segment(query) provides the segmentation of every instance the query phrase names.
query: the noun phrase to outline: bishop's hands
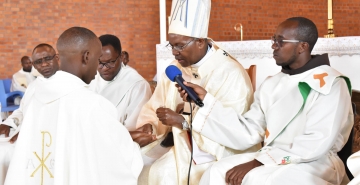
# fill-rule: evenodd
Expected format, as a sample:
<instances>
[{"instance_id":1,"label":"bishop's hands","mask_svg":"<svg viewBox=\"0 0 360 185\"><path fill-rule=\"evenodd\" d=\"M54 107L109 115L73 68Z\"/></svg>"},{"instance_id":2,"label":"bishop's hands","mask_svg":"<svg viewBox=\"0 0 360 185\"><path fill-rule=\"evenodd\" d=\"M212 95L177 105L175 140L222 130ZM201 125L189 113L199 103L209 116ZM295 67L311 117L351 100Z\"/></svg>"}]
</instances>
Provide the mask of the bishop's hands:
<instances>
[{"instance_id":1,"label":"bishop's hands","mask_svg":"<svg viewBox=\"0 0 360 185\"><path fill-rule=\"evenodd\" d=\"M202 101L207 93L207 91L202 87L198 85L194 84L193 83L184 81L184 85L189 87L192 88L199 97ZM181 98L182 96L183 101L188 102L187 98L188 96L188 95L185 90L183 90L178 84L174 85L178 88L178 93L179 91Z\"/></svg>"},{"instance_id":2,"label":"bishop's hands","mask_svg":"<svg viewBox=\"0 0 360 185\"><path fill-rule=\"evenodd\" d=\"M157 116L162 123L162 124L173 127L178 127L176 128L182 129L182 122L184 121L184 117L180 115L176 112L168 108L161 107L156 110L156 112ZM180 109L182 108L178 108L176 109Z\"/></svg>"},{"instance_id":3,"label":"bishop's hands","mask_svg":"<svg viewBox=\"0 0 360 185\"><path fill-rule=\"evenodd\" d=\"M228 171L227 172L225 178L226 183L233 185L238 184L242 184L242 181L246 174L251 170L262 165L264 165L258 161L254 159L254 160L239 165L234 167Z\"/></svg>"},{"instance_id":4,"label":"bishop's hands","mask_svg":"<svg viewBox=\"0 0 360 185\"><path fill-rule=\"evenodd\" d=\"M11 127L7 125L1 124L0 127L0 135L4 134L6 136L4 137L9 137ZM17 134L13 136L10 140L10 143L13 143L17 140L19 132L18 134L17 132Z\"/></svg>"},{"instance_id":5,"label":"bishop's hands","mask_svg":"<svg viewBox=\"0 0 360 185\"><path fill-rule=\"evenodd\" d=\"M140 146L141 147L145 146L155 141L156 140L156 136L152 134L153 132L152 125L150 124L146 124L141 127L140 127L134 131L129 131L132 138L134 142L137 142Z\"/></svg>"}]
</instances>

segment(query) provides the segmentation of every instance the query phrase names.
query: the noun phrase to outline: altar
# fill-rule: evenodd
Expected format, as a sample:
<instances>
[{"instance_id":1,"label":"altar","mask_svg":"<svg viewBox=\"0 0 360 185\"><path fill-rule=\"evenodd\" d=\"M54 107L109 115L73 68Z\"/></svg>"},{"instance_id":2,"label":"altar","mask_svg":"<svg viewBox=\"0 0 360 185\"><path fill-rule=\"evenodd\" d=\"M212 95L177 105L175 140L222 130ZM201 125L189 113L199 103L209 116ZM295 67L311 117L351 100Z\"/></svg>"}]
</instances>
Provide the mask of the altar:
<instances>
[{"instance_id":1,"label":"altar","mask_svg":"<svg viewBox=\"0 0 360 185\"><path fill-rule=\"evenodd\" d=\"M329 54L330 62L331 66L333 67L341 73L350 78L352 84L352 88L356 90L360 90L360 36L353 36L351 37L321 38L319 38L312 52L313 55L327 53ZM242 64L244 68L248 68L251 65L257 65L256 74L256 89L260 86L264 79L277 73L281 70L281 67L277 66L274 59L272 57L273 50L271 48L271 41L269 40L234 41L222 42L215 42L219 45L234 57ZM156 48L157 77L163 74L166 68L174 59L172 52L165 47L168 42L156 45Z\"/></svg>"}]
</instances>

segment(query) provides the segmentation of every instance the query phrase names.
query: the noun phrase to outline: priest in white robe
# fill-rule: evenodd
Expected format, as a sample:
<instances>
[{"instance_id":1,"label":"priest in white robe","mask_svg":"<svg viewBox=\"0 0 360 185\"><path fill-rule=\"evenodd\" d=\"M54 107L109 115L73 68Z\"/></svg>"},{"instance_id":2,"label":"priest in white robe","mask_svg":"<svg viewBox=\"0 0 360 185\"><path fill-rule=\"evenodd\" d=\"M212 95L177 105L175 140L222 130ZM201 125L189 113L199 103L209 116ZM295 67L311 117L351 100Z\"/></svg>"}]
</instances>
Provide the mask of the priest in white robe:
<instances>
[{"instance_id":1,"label":"priest in white robe","mask_svg":"<svg viewBox=\"0 0 360 185\"><path fill-rule=\"evenodd\" d=\"M122 52L120 40L114 35L107 34L99 37L102 44L102 55L100 58L100 63L98 69L98 73L90 84L90 89L108 99L117 109L119 118L117 119L130 131L134 131L136 128L136 122L142 106L150 99L152 93L148 82L134 69L129 66L124 65L121 60L121 54Z\"/></svg>"},{"instance_id":2,"label":"priest in white robe","mask_svg":"<svg viewBox=\"0 0 360 185\"><path fill-rule=\"evenodd\" d=\"M32 64L31 60L28 56L24 56L21 58L21 62L22 68L12 76L12 81L10 89L12 91L10 92L17 91L25 92L29 84L34 81L36 77L35 77L33 73L34 69L32 66ZM14 102L15 105L19 105L21 100L21 97L15 97Z\"/></svg>"},{"instance_id":3,"label":"priest in white robe","mask_svg":"<svg viewBox=\"0 0 360 185\"><path fill-rule=\"evenodd\" d=\"M224 157L245 152L226 144L219 143L217 139L211 139L194 130L190 143L189 126L191 120L188 115L180 115L178 110L182 109L187 110L189 104L184 105L181 98L178 93L174 82L170 81L166 75L162 74L159 79L157 86L151 99L146 103L141 112L137 123L138 129L143 128L145 131L152 130L147 127L152 127L157 140L149 144L143 141L139 142L141 146L147 145L141 149L143 154L148 157L148 164L144 169L139 179L139 184L187 184L188 178L190 178L190 184L198 184L202 173L213 163ZM217 46L212 40L207 38L211 4L210 0L199 0L187 1L173 0L168 37L169 43L167 46L172 52L176 60L170 64L178 67L181 71L184 79L200 85L212 93L227 107L240 114L246 112L253 100L253 92L249 77L243 67L229 54L225 51ZM174 146L171 146L171 142L163 142L164 138L170 132L174 135L166 138L173 138ZM254 146L246 151L257 151L258 147ZM191 142L194 152L193 159L191 162ZM188 177L189 163L192 162L190 177ZM193 110L193 114L195 117L198 107ZM162 142L162 146L158 145Z\"/></svg>"},{"instance_id":4,"label":"priest in white robe","mask_svg":"<svg viewBox=\"0 0 360 185\"><path fill-rule=\"evenodd\" d=\"M117 112L114 106L107 100L101 96L89 90L88 85L95 77L99 59L101 55L101 43L93 32L85 28L77 27L71 27L59 36L57 47L61 61L60 71L48 78L39 77L27 92L28 102L24 102L22 127L17 142L12 160L6 178L5 185L33 185L44 184L48 185L57 184L77 185L82 184L90 185L107 184L135 184L143 165L138 145L133 142L127 130L117 119Z\"/></svg>"},{"instance_id":5,"label":"priest in white robe","mask_svg":"<svg viewBox=\"0 0 360 185\"><path fill-rule=\"evenodd\" d=\"M205 106L200 108L195 118L193 129L212 139L216 136L222 138L222 143L232 143L240 149L245 149L260 141L264 141L264 147L256 153L235 155L224 159L216 163L204 173L200 183L202 185L241 184L246 185L265 184L288 185L337 185L341 183L345 174L344 164L337 155L347 141L353 125L353 115L351 103L351 85L349 79L330 67L329 60L327 54L314 56L310 54L318 38L316 25L310 20L302 17L295 17L286 20L278 26L275 34L272 38L272 47L276 64L282 66L282 71L276 75L265 80L255 94L255 99L249 111L242 116L231 109L224 106L211 92L207 92L199 86L191 85L204 101ZM224 125L218 124L219 121L228 123ZM225 133L221 137L219 133Z\"/></svg>"},{"instance_id":6,"label":"priest in white robe","mask_svg":"<svg viewBox=\"0 0 360 185\"><path fill-rule=\"evenodd\" d=\"M0 178L0 184L4 183L7 171L12 157L15 144L20 130L23 117L23 112L24 102L28 102L29 97L27 91L25 91L23 98L18 109L13 112L7 119L0 124ZM46 78L50 77L58 71L59 67L59 59L54 48L48 44L43 43L36 46L33 51L32 56L33 66L40 74ZM29 84L29 90L34 88L31 88L32 84Z\"/></svg>"},{"instance_id":7,"label":"priest in white robe","mask_svg":"<svg viewBox=\"0 0 360 185\"><path fill-rule=\"evenodd\" d=\"M11 91L18 91L25 92L25 91L29 84L35 80L35 76L31 73L32 69L32 63L30 57L26 56L24 56L21 58L21 62L22 68L18 71L12 76L12 80Z\"/></svg>"}]
</instances>

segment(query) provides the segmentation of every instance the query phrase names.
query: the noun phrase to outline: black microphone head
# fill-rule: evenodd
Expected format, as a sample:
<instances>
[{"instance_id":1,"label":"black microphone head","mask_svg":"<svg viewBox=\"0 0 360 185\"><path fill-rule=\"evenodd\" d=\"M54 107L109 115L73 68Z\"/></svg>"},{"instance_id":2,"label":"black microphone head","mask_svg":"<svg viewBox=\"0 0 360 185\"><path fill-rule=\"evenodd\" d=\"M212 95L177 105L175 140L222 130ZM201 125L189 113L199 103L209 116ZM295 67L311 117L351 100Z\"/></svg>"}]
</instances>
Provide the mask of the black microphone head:
<instances>
[{"instance_id":1,"label":"black microphone head","mask_svg":"<svg viewBox=\"0 0 360 185\"><path fill-rule=\"evenodd\" d=\"M182 75L182 71L181 73L180 69L173 65L170 65L166 68L165 72L167 76L171 81L175 82L175 77L179 75L181 76Z\"/></svg>"}]
</instances>

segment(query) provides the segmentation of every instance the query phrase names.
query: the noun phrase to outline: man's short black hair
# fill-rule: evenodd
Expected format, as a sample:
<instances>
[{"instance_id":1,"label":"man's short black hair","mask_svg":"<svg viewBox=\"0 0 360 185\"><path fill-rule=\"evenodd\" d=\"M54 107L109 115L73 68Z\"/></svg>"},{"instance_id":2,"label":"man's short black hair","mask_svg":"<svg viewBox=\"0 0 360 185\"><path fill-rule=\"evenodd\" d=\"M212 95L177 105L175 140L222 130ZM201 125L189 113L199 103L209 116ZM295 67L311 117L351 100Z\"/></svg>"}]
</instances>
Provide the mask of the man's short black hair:
<instances>
[{"instance_id":1,"label":"man's short black hair","mask_svg":"<svg viewBox=\"0 0 360 185\"><path fill-rule=\"evenodd\" d=\"M38 45L33 49L32 53L34 53L35 50L40 47L46 47L50 48L50 49L55 51L55 49L50 45L46 43L42 43Z\"/></svg>"},{"instance_id":2,"label":"man's short black hair","mask_svg":"<svg viewBox=\"0 0 360 185\"><path fill-rule=\"evenodd\" d=\"M306 42L309 44L309 51L311 52L315 45L317 41L318 37L318 31L316 25L310 20L306 18L302 17L293 17L286 20L289 21L294 21L298 23L297 32L297 39L301 41Z\"/></svg>"},{"instance_id":3,"label":"man's short black hair","mask_svg":"<svg viewBox=\"0 0 360 185\"><path fill-rule=\"evenodd\" d=\"M120 42L119 38L114 35L108 34L106 34L99 37L99 38L102 44L102 46L104 46L111 45L118 54L121 54L122 50L121 46L121 42Z\"/></svg>"},{"instance_id":4,"label":"man's short black hair","mask_svg":"<svg viewBox=\"0 0 360 185\"><path fill-rule=\"evenodd\" d=\"M21 63L24 63L26 59L30 60L30 57L26 56L23 56L21 59Z\"/></svg>"},{"instance_id":5,"label":"man's short black hair","mask_svg":"<svg viewBox=\"0 0 360 185\"><path fill-rule=\"evenodd\" d=\"M129 55L127 51L123 51L122 53L128 57L129 57Z\"/></svg>"}]
</instances>

